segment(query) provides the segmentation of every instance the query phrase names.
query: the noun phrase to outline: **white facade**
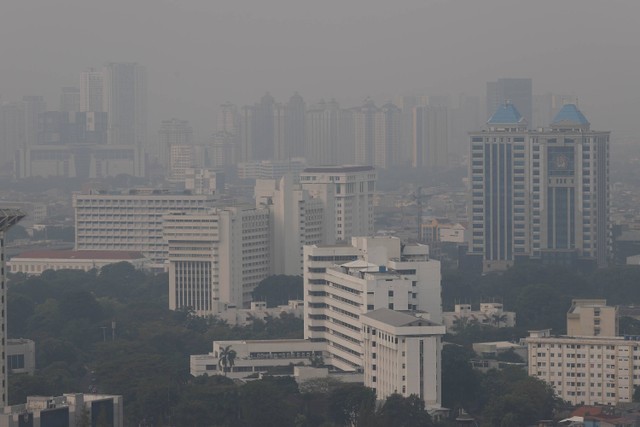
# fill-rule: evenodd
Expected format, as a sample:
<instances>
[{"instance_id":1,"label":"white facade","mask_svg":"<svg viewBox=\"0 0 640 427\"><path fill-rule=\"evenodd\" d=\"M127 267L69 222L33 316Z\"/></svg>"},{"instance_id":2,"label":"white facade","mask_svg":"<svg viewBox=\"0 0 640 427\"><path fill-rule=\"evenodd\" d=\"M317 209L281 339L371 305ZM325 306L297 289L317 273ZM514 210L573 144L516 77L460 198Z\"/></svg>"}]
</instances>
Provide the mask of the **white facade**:
<instances>
[{"instance_id":1,"label":"white facade","mask_svg":"<svg viewBox=\"0 0 640 427\"><path fill-rule=\"evenodd\" d=\"M169 169L169 179L172 181L184 181L186 178L186 174L187 170L197 167L201 167L203 165L204 157L204 150L202 146L190 145L179 145L175 144L170 146Z\"/></svg>"},{"instance_id":2,"label":"white facade","mask_svg":"<svg viewBox=\"0 0 640 427\"><path fill-rule=\"evenodd\" d=\"M201 195L206 194L210 195L224 192L225 188L225 178L224 173L210 169L194 168L189 168L184 171L185 190L189 191L193 194L197 194Z\"/></svg>"},{"instance_id":3,"label":"white facade","mask_svg":"<svg viewBox=\"0 0 640 427\"><path fill-rule=\"evenodd\" d=\"M273 274L298 275L303 275L303 264L302 253L304 245L321 244L325 242L324 223L324 205L321 199L311 197L308 191L302 189L300 185L294 183L292 174L287 174L278 181L272 180L257 180L255 190L256 205L270 208L271 213Z\"/></svg>"},{"instance_id":4,"label":"white facade","mask_svg":"<svg viewBox=\"0 0 640 427\"><path fill-rule=\"evenodd\" d=\"M104 107L103 102L103 84L104 76L101 70L90 69L80 74L80 111L85 112L102 112Z\"/></svg>"},{"instance_id":5,"label":"white facade","mask_svg":"<svg viewBox=\"0 0 640 427\"><path fill-rule=\"evenodd\" d=\"M127 262L131 264L136 268L141 269L145 267L149 260L139 252L113 251L39 251L24 253L13 257L7 263L8 272L17 273L24 273L27 275L38 275L47 270L63 270L67 269L87 271L94 269L100 269L104 266L121 262Z\"/></svg>"},{"instance_id":6,"label":"white facade","mask_svg":"<svg viewBox=\"0 0 640 427\"><path fill-rule=\"evenodd\" d=\"M311 196L323 200L325 216L325 242L329 244L338 241L347 241L354 236L370 236L374 234L374 226L373 203L377 174L375 168L371 166L350 166L327 166L306 168L300 175L300 182L303 189L308 190Z\"/></svg>"},{"instance_id":7,"label":"white facade","mask_svg":"<svg viewBox=\"0 0 640 427\"><path fill-rule=\"evenodd\" d=\"M292 158L288 160L266 160L250 162L244 162L238 163L238 177L241 179L278 179L287 174L292 174L296 177L299 176L306 166L306 161L302 158Z\"/></svg>"},{"instance_id":8,"label":"white facade","mask_svg":"<svg viewBox=\"0 0 640 427\"><path fill-rule=\"evenodd\" d=\"M155 264L163 264L168 257L168 245L163 239L162 216L171 211L192 212L205 212L215 204L212 196L171 193L165 190L139 189L117 194L91 192L87 194L73 194L73 204L75 211L76 241L76 250L112 250L141 252Z\"/></svg>"},{"instance_id":9,"label":"white facade","mask_svg":"<svg viewBox=\"0 0 640 427\"><path fill-rule=\"evenodd\" d=\"M20 338L18 339L8 339L6 347L6 356L7 366L6 368L9 373L21 373L34 374L36 365L35 356L35 341L27 339Z\"/></svg>"},{"instance_id":10,"label":"white facade","mask_svg":"<svg viewBox=\"0 0 640 427\"><path fill-rule=\"evenodd\" d=\"M169 273L169 309L191 308L199 315L215 315L221 308L221 304L232 304L239 307L248 307L251 300L251 293L260 282L271 274L270 209L266 209L230 207L212 210L198 214L173 213L164 216L164 238L168 245Z\"/></svg>"},{"instance_id":11,"label":"white facade","mask_svg":"<svg viewBox=\"0 0 640 427\"><path fill-rule=\"evenodd\" d=\"M440 262L429 259L428 247L421 245L407 245L401 248L400 239L392 237L374 237L370 238L353 238L351 246L305 246L304 255L305 264L304 283L306 309L305 316L305 338L315 342L325 342L331 365L345 371L359 370L363 365L363 354L360 315L379 308L388 308L394 310L421 310L429 312L433 321L440 322L442 318L440 288Z\"/></svg>"},{"instance_id":12,"label":"white facade","mask_svg":"<svg viewBox=\"0 0 640 427\"><path fill-rule=\"evenodd\" d=\"M373 388L376 392L378 400L384 400L395 392L407 397L414 394L420 397L428 408L439 408L441 403L441 340L445 332L445 327L422 317L420 313L404 313L383 308L361 315L363 344L363 353L365 386Z\"/></svg>"},{"instance_id":13,"label":"white facade","mask_svg":"<svg viewBox=\"0 0 640 427\"><path fill-rule=\"evenodd\" d=\"M309 364L312 358L322 356L324 347L323 343L315 343L307 340L293 339L291 340L278 340L214 341L213 346L213 351L205 355L190 355L190 373L194 376L205 375L223 375L222 368L219 363L221 350L229 347L237 353L233 365L225 375L231 378L244 378L252 374L264 372L274 368L302 364Z\"/></svg>"}]
</instances>

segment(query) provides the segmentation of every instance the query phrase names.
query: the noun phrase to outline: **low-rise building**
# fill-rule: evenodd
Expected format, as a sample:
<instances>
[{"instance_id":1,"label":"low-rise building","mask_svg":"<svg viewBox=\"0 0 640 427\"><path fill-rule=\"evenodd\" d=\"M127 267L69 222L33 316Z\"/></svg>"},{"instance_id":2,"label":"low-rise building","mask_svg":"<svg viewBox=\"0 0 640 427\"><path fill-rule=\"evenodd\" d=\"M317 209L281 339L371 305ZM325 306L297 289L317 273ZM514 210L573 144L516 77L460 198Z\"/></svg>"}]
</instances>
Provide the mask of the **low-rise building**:
<instances>
[{"instance_id":1,"label":"low-rise building","mask_svg":"<svg viewBox=\"0 0 640 427\"><path fill-rule=\"evenodd\" d=\"M74 393L60 396L29 396L26 403L4 407L3 413L0 413L0 427L76 427L83 421L85 425L111 427L123 427L124 423L123 414L123 396Z\"/></svg>"},{"instance_id":2,"label":"low-rise building","mask_svg":"<svg viewBox=\"0 0 640 427\"><path fill-rule=\"evenodd\" d=\"M428 408L439 408L441 404L441 357L442 337L445 333L445 327L428 319L428 313L395 311L383 307L359 316L362 325L364 372L364 385L375 389L378 400L384 400L395 392L407 397L413 394L419 396Z\"/></svg>"},{"instance_id":3,"label":"low-rise building","mask_svg":"<svg viewBox=\"0 0 640 427\"><path fill-rule=\"evenodd\" d=\"M446 326L449 333L455 333L462 325L471 324L486 325L496 327L514 327L516 323L516 313L505 311L502 303L488 302L490 303L481 303L478 310L473 310L471 304L455 304L453 312L443 312L443 324Z\"/></svg>"},{"instance_id":4,"label":"low-rise building","mask_svg":"<svg viewBox=\"0 0 640 427\"><path fill-rule=\"evenodd\" d=\"M16 339L7 339L6 354L7 371L10 373L26 373L32 375L35 371L36 362L35 361L35 342L32 340L21 338Z\"/></svg>"},{"instance_id":5,"label":"low-rise building","mask_svg":"<svg viewBox=\"0 0 640 427\"><path fill-rule=\"evenodd\" d=\"M282 305L275 307L267 308L267 303L262 301L252 301L249 309L238 308L237 306L228 306L221 312L216 315L217 318L224 321L231 326L246 326L253 323L256 319L264 321L268 318L277 318L284 314L292 315L298 318L302 318L304 310L304 301L300 300L290 300L287 305Z\"/></svg>"},{"instance_id":6,"label":"low-rise building","mask_svg":"<svg viewBox=\"0 0 640 427\"><path fill-rule=\"evenodd\" d=\"M194 376L205 375L223 375L233 378L244 378L275 370L293 365L309 365L316 359L322 360L324 345L306 340L296 339L289 340L257 340L217 341L213 342L213 351L205 355L190 355L190 373ZM226 371L220 357L224 357L225 351L231 350L235 352L232 364L228 362Z\"/></svg>"},{"instance_id":7,"label":"low-rise building","mask_svg":"<svg viewBox=\"0 0 640 427\"><path fill-rule=\"evenodd\" d=\"M12 257L7 263L7 267L11 273L23 273L29 275L38 275L47 270L62 270L67 269L87 271L94 269L100 269L104 266L121 262L127 262L139 269L145 268L149 261L142 253L130 251L117 251L85 250L78 251L68 250L53 250L51 251L37 251L27 252L20 255Z\"/></svg>"}]
</instances>

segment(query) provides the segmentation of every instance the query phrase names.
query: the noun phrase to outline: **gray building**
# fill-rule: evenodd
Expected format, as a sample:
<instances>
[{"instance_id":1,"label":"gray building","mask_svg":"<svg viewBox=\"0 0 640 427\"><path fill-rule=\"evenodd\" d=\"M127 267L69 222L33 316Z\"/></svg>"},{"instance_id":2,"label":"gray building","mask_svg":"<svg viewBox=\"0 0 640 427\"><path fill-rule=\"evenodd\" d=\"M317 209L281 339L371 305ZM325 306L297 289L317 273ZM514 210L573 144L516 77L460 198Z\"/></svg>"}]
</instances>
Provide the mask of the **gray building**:
<instances>
[{"instance_id":1,"label":"gray building","mask_svg":"<svg viewBox=\"0 0 640 427\"><path fill-rule=\"evenodd\" d=\"M532 79L528 78L501 78L494 82L487 82L486 93L487 111L486 109L487 116L495 112L498 107L504 103L509 102L515 106L525 120L528 126L533 125L533 110Z\"/></svg>"}]
</instances>

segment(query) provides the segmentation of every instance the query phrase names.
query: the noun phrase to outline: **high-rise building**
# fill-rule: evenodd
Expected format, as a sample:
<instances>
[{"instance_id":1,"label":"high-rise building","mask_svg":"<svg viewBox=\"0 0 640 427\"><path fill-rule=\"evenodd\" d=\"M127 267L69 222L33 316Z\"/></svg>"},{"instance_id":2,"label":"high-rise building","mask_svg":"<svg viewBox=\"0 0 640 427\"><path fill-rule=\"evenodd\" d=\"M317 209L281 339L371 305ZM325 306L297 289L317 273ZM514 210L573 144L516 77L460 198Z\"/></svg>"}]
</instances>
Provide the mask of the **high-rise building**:
<instances>
[{"instance_id":1,"label":"high-rise building","mask_svg":"<svg viewBox=\"0 0 640 427\"><path fill-rule=\"evenodd\" d=\"M273 159L274 153L274 111L275 101L273 97L267 92L253 108L253 128L251 144L252 144L252 158L255 160L266 160Z\"/></svg>"},{"instance_id":2,"label":"high-rise building","mask_svg":"<svg viewBox=\"0 0 640 427\"><path fill-rule=\"evenodd\" d=\"M273 274L302 275L303 269L302 249L304 245L323 244L325 236L324 229L324 211L323 202L319 199L311 197L308 191L304 190L299 184L295 183L292 174L288 174L278 180L257 180L255 190L256 203L258 207L269 207L271 215L270 219L272 234L272 268Z\"/></svg>"},{"instance_id":3,"label":"high-rise building","mask_svg":"<svg viewBox=\"0 0 640 427\"><path fill-rule=\"evenodd\" d=\"M220 168L230 167L236 164L237 146L238 136L222 131L218 131L211 136L210 142L207 148L207 167Z\"/></svg>"},{"instance_id":4,"label":"high-rise building","mask_svg":"<svg viewBox=\"0 0 640 427\"><path fill-rule=\"evenodd\" d=\"M556 116L547 131L531 133L532 209L532 245L531 256L552 263L572 263L578 260L594 262L601 267L606 266L610 252L610 231L609 132L592 131L586 118L574 104L565 104Z\"/></svg>"},{"instance_id":5,"label":"high-rise building","mask_svg":"<svg viewBox=\"0 0 640 427\"><path fill-rule=\"evenodd\" d=\"M483 131L470 133L471 143L471 151L469 167L471 194L469 209L471 228L470 253L482 257L483 270L505 269L512 264L516 258L530 256L530 228L531 223L529 166L530 152L529 135L526 122L513 104L505 103L499 107L487 123L487 128Z\"/></svg>"},{"instance_id":6,"label":"high-rise building","mask_svg":"<svg viewBox=\"0 0 640 427\"><path fill-rule=\"evenodd\" d=\"M305 132L305 119L306 105L302 96L295 92L290 98L286 106L287 110L287 115L285 121L285 138L287 142L287 146L290 152L287 158L296 157L306 157Z\"/></svg>"},{"instance_id":7,"label":"high-rise building","mask_svg":"<svg viewBox=\"0 0 640 427\"><path fill-rule=\"evenodd\" d=\"M485 131L470 133L471 141L470 175L471 195L469 213L472 226L470 253L482 256L484 270L504 269L520 258L540 259L544 263L588 263L605 266L610 254L609 179L609 132L591 131L589 122L574 104L567 104L557 114L549 128L536 131L527 131L526 122L512 103L501 106L487 123Z\"/></svg>"},{"instance_id":8,"label":"high-rise building","mask_svg":"<svg viewBox=\"0 0 640 427\"><path fill-rule=\"evenodd\" d=\"M245 106L241 108L239 119L239 130L238 141L235 158L236 158L237 162L249 162L254 160L254 150L253 146L254 130L254 107L250 106Z\"/></svg>"},{"instance_id":9,"label":"high-rise building","mask_svg":"<svg viewBox=\"0 0 640 427\"><path fill-rule=\"evenodd\" d=\"M72 112L80 112L80 102L81 96L80 89L76 87L62 87L61 91L60 104L60 111L69 113Z\"/></svg>"},{"instance_id":10,"label":"high-rise building","mask_svg":"<svg viewBox=\"0 0 640 427\"><path fill-rule=\"evenodd\" d=\"M374 141L374 166L385 169L390 167L399 165L400 161L399 157L399 153L401 141L401 133L402 121L401 110L396 106L389 102L382 106L375 114L374 126L375 130Z\"/></svg>"},{"instance_id":11,"label":"high-rise building","mask_svg":"<svg viewBox=\"0 0 640 427\"><path fill-rule=\"evenodd\" d=\"M448 162L449 128L447 107L441 106L418 106L413 109L413 147L412 166L418 168L429 167L427 168L443 167L447 166Z\"/></svg>"},{"instance_id":12,"label":"high-rise building","mask_svg":"<svg viewBox=\"0 0 640 427\"><path fill-rule=\"evenodd\" d=\"M324 229L326 235L323 240L328 243L347 240L355 236L373 236L374 230L373 202L377 177L377 172L373 166L357 166L345 165L343 166L334 166L312 167L305 169L300 176L300 182L303 189L308 190L311 196L322 200L324 207L325 224Z\"/></svg>"},{"instance_id":13,"label":"high-rise building","mask_svg":"<svg viewBox=\"0 0 640 427\"><path fill-rule=\"evenodd\" d=\"M363 336L359 316L377 309L386 308L393 310L421 310L429 312L431 321L441 322L440 271L440 261L429 260L428 246L417 244L401 245L400 239L393 237L353 237L350 244L322 246L304 246L305 338L315 342L325 342L328 355L325 363L344 371L358 371L364 366Z\"/></svg>"},{"instance_id":14,"label":"high-rise building","mask_svg":"<svg viewBox=\"0 0 640 427\"><path fill-rule=\"evenodd\" d=\"M97 70L90 68L80 74L80 111L85 112L100 112L105 111L103 103L104 93L104 89L103 85L104 79L104 74L102 70Z\"/></svg>"},{"instance_id":15,"label":"high-rise building","mask_svg":"<svg viewBox=\"0 0 640 427\"><path fill-rule=\"evenodd\" d=\"M103 111L107 111L109 124L108 141L109 145L127 145L134 146L142 150L147 150L147 95L146 72L145 68L135 63L107 63L103 69Z\"/></svg>"},{"instance_id":16,"label":"high-rise building","mask_svg":"<svg viewBox=\"0 0 640 427\"><path fill-rule=\"evenodd\" d=\"M339 163L338 147L339 145L339 123L340 109L339 105L334 99L328 102L322 101L312 106L306 113L305 137L306 143L306 157L308 164L313 166L320 165L330 165Z\"/></svg>"},{"instance_id":17,"label":"high-rise building","mask_svg":"<svg viewBox=\"0 0 640 427\"><path fill-rule=\"evenodd\" d=\"M494 82L487 82L486 93L486 111L487 117L497 110L499 106L508 102L514 105L524 118L528 126L533 125L533 102L532 79L528 78L501 78Z\"/></svg>"},{"instance_id":18,"label":"high-rise building","mask_svg":"<svg viewBox=\"0 0 640 427\"><path fill-rule=\"evenodd\" d=\"M3 103L0 107L0 167L10 170L12 164L16 156L16 151L25 146L25 121L24 104L20 102Z\"/></svg>"},{"instance_id":19,"label":"high-rise building","mask_svg":"<svg viewBox=\"0 0 640 427\"><path fill-rule=\"evenodd\" d=\"M25 147L20 148L24 148L38 144L38 121L40 114L46 112L46 103L42 96L24 96L22 101L24 105L25 123L25 138L24 136Z\"/></svg>"},{"instance_id":20,"label":"high-rise building","mask_svg":"<svg viewBox=\"0 0 640 427\"><path fill-rule=\"evenodd\" d=\"M362 106L353 109L354 143L355 141L355 163L361 165L374 165L375 161L375 139L376 135L375 126L376 116L379 110L372 99L367 99Z\"/></svg>"},{"instance_id":21,"label":"high-rise building","mask_svg":"<svg viewBox=\"0 0 640 427\"><path fill-rule=\"evenodd\" d=\"M285 161L291 157L291 149L287 136L288 109L286 105L279 103L273 104L273 144L274 142L273 151L273 160L280 161Z\"/></svg>"},{"instance_id":22,"label":"high-rise building","mask_svg":"<svg viewBox=\"0 0 640 427\"><path fill-rule=\"evenodd\" d=\"M164 216L164 239L168 244L169 276L169 308L173 310L184 308L193 309L197 315L213 315L224 309L225 304L240 307L248 307L252 298L251 293L260 282L271 274L271 248L270 217L269 208L248 208L230 207L198 213L169 213Z\"/></svg>"},{"instance_id":23,"label":"high-rise building","mask_svg":"<svg viewBox=\"0 0 640 427\"><path fill-rule=\"evenodd\" d=\"M168 179L175 182L181 182L185 180L187 170L193 168L200 168L204 166L205 154L205 150L203 146L197 145L179 145L175 144L171 146L169 162Z\"/></svg>"},{"instance_id":24,"label":"high-rise building","mask_svg":"<svg viewBox=\"0 0 640 427\"><path fill-rule=\"evenodd\" d=\"M2 322L0 330L0 352L2 355L2 399L0 402L3 408L7 406L8 402L8 373L6 353L6 344L8 339L7 332L7 302L6 291L5 256L4 252L6 232L13 226L19 222L25 216L20 210L12 209L0 209L0 296L0 305L2 312L0 320Z\"/></svg>"},{"instance_id":25,"label":"high-rise building","mask_svg":"<svg viewBox=\"0 0 640 427\"><path fill-rule=\"evenodd\" d=\"M160 128L158 132L158 146L157 150L159 163L166 168L169 164L171 150L171 146L176 145L192 145L192 129L188 121L174 118L169 120L162 120Z\"/></svg>"},{"instance_id":26,"label":"high-rise building","mask_svg":"<svg viewBox=\"0 0 640 427\"><path fill-rule=\"evenodd\" d=\"M217 132L224 132L233 135L237 135L239 131L239 118L237 108L235 105L228 101L220 106L220 110L218 118Z\"/></svg>"},{"instance_id":27,"label":"high-rise building","mask_svg":"<svg viewBox=\"0 0 640 427\"><path fill-rule=\"evenodd\" d=\"M75 210L75 250L116 250L141 252L160 268L168 258L168 245L163 239L162 215L174 211L197 213L204 212L214 206L215 200L211 195L195 195L180 193L171 193L165 190L143 189L134 189L124 193L112 193L92 191L84 194L73 194L73 206Z\"/></svg>"}]
</instances>

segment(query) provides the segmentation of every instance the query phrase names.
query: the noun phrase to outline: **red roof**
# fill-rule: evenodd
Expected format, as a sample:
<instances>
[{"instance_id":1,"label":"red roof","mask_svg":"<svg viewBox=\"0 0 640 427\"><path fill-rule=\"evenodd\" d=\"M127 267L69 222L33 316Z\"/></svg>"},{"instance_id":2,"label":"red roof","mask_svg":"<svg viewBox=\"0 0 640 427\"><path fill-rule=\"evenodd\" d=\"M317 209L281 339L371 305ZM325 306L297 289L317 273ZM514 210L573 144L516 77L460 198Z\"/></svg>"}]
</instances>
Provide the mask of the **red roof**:
<instances>
[{"instance_id":1,"label":"red roof","mask_svg":"<svg viewBox=\"0 0 640 427\"><path fill-rule=\"evenodd\" d=\"M96 250L82 250L78 251L68 250L54 250L48 251L38 251L26 252L12 258L12 260L27 259L71 259L94 260L131 260L144 258L143 253L132 251L118 251Z\"/></svg>"},{"instance_id":2,"label":"red roof","mask_svg":"<svg viewBox=\"0 0 640 427\"><path fill-rule=\"evenodd\" d=\"M587 414L591 416L598 416L602 415L604 411L602 406L582 406L580 407L575 409L571 414L573 416L583 417Z\"/></svg>"}]
</instances>

